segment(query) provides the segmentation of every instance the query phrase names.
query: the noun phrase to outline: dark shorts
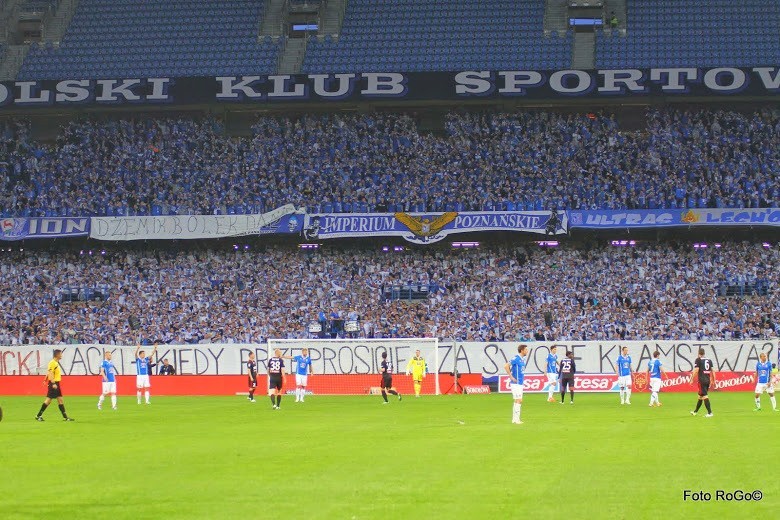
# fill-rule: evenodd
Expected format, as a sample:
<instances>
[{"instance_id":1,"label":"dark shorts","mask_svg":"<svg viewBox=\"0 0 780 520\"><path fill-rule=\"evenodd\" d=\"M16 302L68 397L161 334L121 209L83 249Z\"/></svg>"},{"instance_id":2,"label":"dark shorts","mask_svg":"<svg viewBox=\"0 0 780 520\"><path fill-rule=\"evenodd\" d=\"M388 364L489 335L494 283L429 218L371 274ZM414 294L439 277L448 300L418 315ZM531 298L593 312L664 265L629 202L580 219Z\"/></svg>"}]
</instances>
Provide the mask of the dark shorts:
<instances>
[{"instance_id":1,"label":"dark shorts","mask_svg":"<svg viewBox=\"0 0 780 520\"><path fill-rule=\"evenodd\" d=\"M275 375L271 374L269 378L269 388L272 389L281 390L282 388L282 376L280 375Z\"/></svg>"},{"instance_id":2,"label":"dark shorts","mask_svg":"<svg viewBox=\"0 0 780 520\"><path fill-rule=\"evenodd\" d=\"M248 387L251 388L256 388L257 384L257 380L256 379L248 378Z\"/></svg>"},{"instance_id":3,"label":"dark shorts","mask_svg":"<svg viewBox=\"0 0 780 520\"><path fill-rule=\"evenodd\" d=\"M708 394L709 389L710 385L710 381L701 381L700 379L699 384L699 388L698 392L699 396L707 396Z\"/></svg>"},{"instance_id":4,"label":"dark shorts","mask_svg":"<svg viewBox=\"0 0 780 520\"><path fill-rule=\"evenodd\" d=\"M381 388L392 388L392 376L388 375L383 375L382 378L380 385Z\"/></svg>"},{"instance_id":5,"label":"dark shorts","mask_svg":"<svg viewBox=\"0 0 780 520\"><path fill-rule=\"evenodd\" d=\"M572 377L564 377L560 379L561 385L561 389L567 388L573 389L574 383L574 378Z\"/></svg>"},{"instance_id":6,"label":"dark shorts","mask_svg":"<svg viewBox=\"0 0 780 520\"><path fill-rule=\"evenodd\" d=\"M47 398L54 399L62 397L61 382L56 383L56 387L53 386L54 383L48 382Z\"/></svg>"}]
</instances>

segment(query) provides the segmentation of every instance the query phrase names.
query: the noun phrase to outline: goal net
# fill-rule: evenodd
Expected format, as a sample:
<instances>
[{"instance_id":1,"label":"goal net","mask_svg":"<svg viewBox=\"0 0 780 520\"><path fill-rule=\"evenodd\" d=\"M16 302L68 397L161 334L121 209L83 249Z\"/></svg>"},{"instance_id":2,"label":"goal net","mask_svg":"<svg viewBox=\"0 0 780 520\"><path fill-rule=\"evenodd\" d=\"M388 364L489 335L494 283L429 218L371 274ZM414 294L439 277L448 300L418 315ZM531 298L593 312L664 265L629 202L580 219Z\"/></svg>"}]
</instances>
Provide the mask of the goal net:
<instances>
[{"instance_id":1,"label":"goal net","mask_svg":"<svg viewBox=\"0 0 780 520\"><path fill-rule=\"evenodd\" d=\"M283 356L299 356L304 348L308 349L312 362L312 373L307 382L307 391L316 394L363 394L378 393L380 385L380 367L383 353L387 353L387 360L390 365L393 377L393 384L401 394L408 395L414 392L412 375L406 375L407 366L418 350L426 363L427 371L423 380L421 394L441 394L441 389L438 338L412 338L410 339L268 339L268 356L272 357L275 349L281 350ZM295 388L295 364L290 360L285 360L288 376L285 392L292 392Z\"/></svg>"}]
</instances>

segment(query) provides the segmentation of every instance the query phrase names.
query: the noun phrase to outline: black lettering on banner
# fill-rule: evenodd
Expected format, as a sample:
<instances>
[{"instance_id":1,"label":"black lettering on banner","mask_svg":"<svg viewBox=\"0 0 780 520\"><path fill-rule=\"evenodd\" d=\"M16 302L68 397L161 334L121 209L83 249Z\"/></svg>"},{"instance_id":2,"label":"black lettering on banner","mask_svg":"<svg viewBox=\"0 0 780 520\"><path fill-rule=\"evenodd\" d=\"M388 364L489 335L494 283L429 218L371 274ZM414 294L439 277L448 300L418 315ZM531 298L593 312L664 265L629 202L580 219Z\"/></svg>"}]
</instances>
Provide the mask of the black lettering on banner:
<instances>
[{"instance_id":1,"label":"black lettering on banner","mask_svg":"<svg viewBox=\"0 0 780 520\"><path fill-rule=\"evenodd\" d=\"M406 351L410 351L412 347L406 346L399 346L395 348L395 359L394 363L395 371L399 373L404 370L407 361L405 357ZM401 355L403 351L403 356Z\"/></svg>"},{"instance_id":2,"label":"black lettering on banner","mask_svg":"<svg viewBox=\"0 0 780 520\"><path fill-rule=\"evenodd\" d=\"M243 375L245 372L246 364L249 359L249 354L253 351L246 348L239 348L239 373Z\"/></svg>"},{"instance_id":3,"label":"black lettering on banner","mask_svg":"<svg viewBox=\"0 0 780 520\"><path fill-rule=\"evenodd\" d=\"M309 350L309 355L311 359L312 363L312 370L318 373L324 373L324 362L322 370L318 370L318 363L322 358L322 353L319 349L315 348L307 347Z\"/></svg>"},{"instance_id":4,"label":"black lettering on banner","mask_svg":"<svg viewBox=\"0 0 780 520\"><path fill-rule=\"evenodd\" d=\"M195 369L194 373L197 375L203 375L208 373L209 363L208 357L204 351L200 349L195 349L194 352L195 365Z\"/></svg>"},{"instance_id":5,"label":"black lettering on banner","mask_svg":"<svg viewBox=\"0 0 780 520\"><path fill-rule=\"evenodd\" d=\"M255 350L255 355L257 363L257 367L258 373L267 373L267 362L269 358L269 349L262 347L257 347Z\"/></svg>"},{"instance_id":6,"label":"black lettering on banner","mask_svg":"<svg viewBox=\"0 0 780 520\"><path fill-rule=\"evenodd\" d=\"M540 372L544 373L546 370L546 359L547 355L549 355L552 345L550 346L541 345L537 346L536 345L528 348L533 348L532 353L533 354L531 359L535 368L535 372ZM539 360L539 353L542 353L542 364L540 367ZM532 367L528 366L526 369L526 372L533 372L529 369Z\"/></svg>"},{"instance_id":7,"label":"black lettering on banner","mask_svg":"<svg viewBox=\"0 0 780 520\"><path fill-rule=\"evenodd\" d=\"M214 375L219 375L219 359L223 353L225 349L221 348L219 352L215 354L213 350L210 347L208 350L209 353L212 357L214 361ZM242 368L239 369L242 370Z\"/></svg>"},{"instance_id":8,"label":"black lettering on banner","mask_svg":"<svg viewBox=\"0 0 780 520\"><path fill-rule=\"evenodd\" d=\"M103 358L103 351L99 348L95 346L87 347L86 354L87 370L86 375L98 375ZM93 368L91 361L91 356L92 354L96 360L97 358L97 366Z\"/></svg>"},{"instance_id":9,"label":"black lettering on banner","mask_svg":"<svg viewBox=\"0 0 780 520\"><path fill-rule=\"evenodd\" d=\"M334 349L327 347L322 348L323 357L323 361L324 365L323 374L328 373L334 374L338 373L334 361L336 358L337 353ZM330 366L331 372L328 372L328 363Z\"/></svg>"},{"instance_id":10,"label":"black lettering on banner","mask_svg":"<svg viewBox=\"0 0 780 520\"><path fill-rule=\"evenodd\" d=\"M742 369L744 371L748 371L752 369L748 367L754 367L759 361L759 352L757 347L755 343L750 345L750 346L745 363Z\"/></svg>"},{"instance_id":11,"label":"black lettering on banner","mask_svg":"<svg viewBox=\"0 0 780 520\"><path fill-rule=\"evenodd\" d=\"M470 363L469 360L468 355L462 343L460 346L456 346L455 357L455 367L458 373L471 373ZM466 371L461 370L461 361L464 361L466 366Z\"/></svg>"},{"instance_id":12,"label":"black lettering on banner","mask_svg":"<svg viewBox=\"0 0 780 520\"><path fill-rule=\"evenodd\" d=\"M344 346L340 348L338 352L338 356L339 374L348 374L352 373L354 365L354 355L353 350L349 347ZM349 363L348 368L345 368L346 365L342 362L344 351L346 351L349 355Z\"/></svg>"},{"instance_id":13,"label":"black lettering on banner","mask_svg":"<svg viewBox=\"0 0 780 520\"><path fill-rule=\"evenodd\" d=\"M688 372L693 370L693 360L697 355L694 351L691 345L685 343L676 345L676 354L677 364L673 367L676 372Z\"/></svg>"},{"instance_id":14,"label":"black lettering on banner","mask_svg":"<svg viewBox=\"0 0 780 520\"><path fill-rule=\"evenodd\" d=\"M643 344L642 349L640 353L639 360L637 367L637 371L646 371L646 368L641 368L647 366L652 358L652 352L647 344Z\"/></svg>"},{"instance_id":15,"label":"black lettering on banner","mask_svg":"<svg viewBox=\"0 0 780 520\"><path fill-rule=\"evenodd\" d=\"M585 344L574 344L570 345L569 350L574 354L573 358L575 362L581 362L583 358L582 357L581 355L578 355L578 348L580 352L581 351L587 349L587 345Z\"/></svg>"},{"instance_id":16,"label":"black lettering on banner","mask_svg":"<svg viewBox=\"0 0 780 520\"><path fill-rule=\"evenodd\" d=\"M722 358L718 355L718 349L714 348L711 349L713 353L714 360L718 371L722 371L724 366L728 367L728 371L736 371L736 364L738 360L742 350L742 345L740 345L739 350L734 360L729 360L728 354Z\"/></svg>"},{"instance_id":17,"label":"black lettering on banner","mask_svg":"<svg viewBox=\"0 0 780 520\"><path fill-rule=\"evenodd\" d=\"M379 374L381 365L381 354L387 352L388 352L388 359L391 355L388 350L385 346L379 346L374 349L373 357L374 363L374 372ZM392 361L390 358L388 361Z\"/></svg>"},{"instance_id":18,"label":"black lettering on banner","mask_svg":"<svg viewBox=\"0 0 780 520\"><path fill-rule=\"evenodd\" d=\"M73 348L74 353L71 362L69 370L67 371L67 375L70 375L74 373L74 369L77 365L81 365L83 369L83 373L87 374L87 365L81 352L80 348L76 347L77 348Z\"/></svg>"},{"instance_id":19,"label":"black lettering on banner","mask_svg":"<svg viewBox=\"0 0 780 520\"><path fill-rule=\"evenodd\" d=\"M439 350L439 363L438 372L449 372L452 370L445 370L444 367L447 360L454 347L454 346L439 344L438 348ZM444 355L442 355L442 350L444 351ZM454 369L454 360L453 362L453 371Z\"/></svg>"},{"instance_id":20,"label":"black lettering on banner","mask_svg":"<svg viewBox=\"0 0 780 520\"><path fill-rule=\"evenodd\" d=\"M486 362L482 369L483 374L491 376L497 374L501 371L503 371L503 367L508 361L508 360L504 352L495 344L489 344L484 347L483 351L485 355L485 360ZM498 353L503 360L499 359L498 365L494 357L498 357ZM492 367L487 365L489 361Z\"/></svg>"},{"instance_id":21,"label":"black lettering on banner","mask_svg":"<svg viewBox=\"0 0 780 520\"><path fill-rule=\"evenodd\" d=\"M33 373L29 364L31 358L34 352L30 352L23 356L20 351L17 357L18 361L17 365L18 375L24 375L24 370L26 370L27 375L32 375ZM40 353L37 349L35 352L37 355L37 361L36 368L42 366L41 362Z\"/></svg>"},{"instance_id":22,"label":"black lettering on banner","mask_svg":"<svg viewBox=\"0 0 780 520\"><path fill-rule=\"evenodd\" d=\"M599 343L599 373L608 373L616 372L616 368L612 360L613 355L616 360L620 352L618 345L611 345L608 350L604 350L605 346ZM605 360L610 368L605 369Z\"/></svg>"},{"instance_id":23,"label":"black lettering on banner","mask_svg":"<svg viewBox=\"0 0 780 520\"><path fill-rule=\"evenodd\" d=\"M185 374L184 369L184 365L192 363L192 359L185 359L185 353L191 353L193 349L178 349L179 359L178 358L179 365L178 374Z\"/></svg>"},{"instance_id":24,"label":"black lettering on banner","mask_svg":"<svg viewBox=\"0 0 780 520\"><path fill-rule=\"evenodd\" d=\"M660 358L662 360L662 364L666 367L671 367L673 372L676 366L675 353L675 349L674 344L665 351L662 346L658 345L657 348L661 355ZM671 361L667 360L671 355Z\"/></svg>"},{"instance_id":25,"label":"black lettering on banner","mask_svg":"<svg viewBox=\"0 0 780 520\"><path fill-rule=\"evenodd\" d=\"M368 346L364 345L355 346L354 353L355 360L360 362L366 368L358 367L354 367L356 374L368 374L372 372L372 368L370 363L371 355L371 350ZM361 355L361 351L365 351L367 359Z\"/></svg>"}]
</instances>

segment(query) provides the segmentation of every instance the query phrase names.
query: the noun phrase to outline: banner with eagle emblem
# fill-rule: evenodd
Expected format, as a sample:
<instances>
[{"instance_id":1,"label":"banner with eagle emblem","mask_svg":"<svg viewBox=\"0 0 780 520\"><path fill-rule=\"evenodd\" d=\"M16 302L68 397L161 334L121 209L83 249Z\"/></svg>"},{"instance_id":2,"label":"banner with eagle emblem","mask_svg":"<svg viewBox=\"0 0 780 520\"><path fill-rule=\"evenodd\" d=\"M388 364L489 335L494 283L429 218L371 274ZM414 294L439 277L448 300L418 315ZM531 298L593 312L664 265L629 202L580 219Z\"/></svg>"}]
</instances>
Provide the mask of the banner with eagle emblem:
<instances>
[{"instance_id":1,"label":"banner with eagle emblem","mask_svg":"<svg viewBox=\"0 0 780 520\"><path fill-rule=\"evenodd\" d=\"M392 213L358 214L354 213L338 214L334 213L322 214L307 214L304 226L304 235L309 239L354 238L370 236L381 237L401 237L409 242L417 244L428 244L437 242L452 234L493 231L510 231L552 235L567 234L568 218L565 211L507 211L496 212Z\"/></svg>"}]
</instances>

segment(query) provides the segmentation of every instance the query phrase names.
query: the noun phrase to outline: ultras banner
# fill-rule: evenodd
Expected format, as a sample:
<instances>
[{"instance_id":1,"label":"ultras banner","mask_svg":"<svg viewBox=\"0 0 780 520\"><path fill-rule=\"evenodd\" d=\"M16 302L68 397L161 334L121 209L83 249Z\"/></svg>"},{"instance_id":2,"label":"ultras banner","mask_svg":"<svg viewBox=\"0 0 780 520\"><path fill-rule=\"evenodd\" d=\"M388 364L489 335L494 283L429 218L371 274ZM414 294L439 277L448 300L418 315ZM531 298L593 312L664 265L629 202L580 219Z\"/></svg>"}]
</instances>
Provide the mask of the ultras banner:
<instances>
[{"instance_id":1,"label":"ultras banner","mask_svg":"<svg viewBox=\"0 0 780 520\"><path fill-rule=\"evenodd\" d=\"M188 78L157 77L100 79L70 78L58 80L2 82L0 86L0 107L28 107L165 104L180 105L223 103L248 103L263 104L284 102L373 101L381 99L419 101L517 98L552 99L668 96L726 96L738 94L753 96L776 96L780 90L780 66L771 65L749 68L724 67L714 68L677 67L642 69L579 70L474 70L443 72L362 72L333 74L253 75Z\"/></svg>"}]
</instances>

